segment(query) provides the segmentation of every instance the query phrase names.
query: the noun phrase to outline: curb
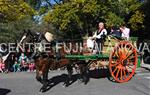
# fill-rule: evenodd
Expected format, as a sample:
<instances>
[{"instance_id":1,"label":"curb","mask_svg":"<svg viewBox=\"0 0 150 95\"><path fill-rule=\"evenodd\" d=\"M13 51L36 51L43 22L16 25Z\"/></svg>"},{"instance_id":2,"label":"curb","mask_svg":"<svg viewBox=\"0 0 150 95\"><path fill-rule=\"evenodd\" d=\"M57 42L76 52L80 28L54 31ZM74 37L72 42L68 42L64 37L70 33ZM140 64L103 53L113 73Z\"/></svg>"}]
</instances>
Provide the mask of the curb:
<instances>
[{"instance_id":1,"label":"curb","mask_svg":"<svg viewBox=\"0 0 150 95\"><path fill-rule=\"evenodd\" d=\"M142 63L140 67L143 68L144 68L150 71L150 64L147 64L143 63L143 65Z\"/></svg>"}]
</instances>

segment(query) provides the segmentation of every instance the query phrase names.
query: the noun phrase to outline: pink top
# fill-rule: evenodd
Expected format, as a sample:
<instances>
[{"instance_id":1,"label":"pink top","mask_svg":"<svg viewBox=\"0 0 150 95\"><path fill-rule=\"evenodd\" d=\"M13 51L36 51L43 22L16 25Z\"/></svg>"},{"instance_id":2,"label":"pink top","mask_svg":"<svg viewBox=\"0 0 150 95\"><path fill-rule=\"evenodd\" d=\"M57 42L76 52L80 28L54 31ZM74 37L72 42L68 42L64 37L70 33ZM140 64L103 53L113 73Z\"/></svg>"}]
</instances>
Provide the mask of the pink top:
<instances>
[{"instance_id":1,"label":"pink top","mask_svg":"<svg viewBox=\"0 0 150 95\"><path fill-rule=\"evenodd\" d=\"M122 37L128 38L126 39L129 40L130 29L125 27L125 29L123 29L122 33Z\"/></svg>"},{"instance_id":2,"label":"pink top","mask_svg":"<svg viewBox=\"0 0 150 95\"><path fill-rule=\"evenodd\" d=\"M5 66L5 64L1 63L0 62L0 67L2 70Z\"/></svg>"}]
</instances>

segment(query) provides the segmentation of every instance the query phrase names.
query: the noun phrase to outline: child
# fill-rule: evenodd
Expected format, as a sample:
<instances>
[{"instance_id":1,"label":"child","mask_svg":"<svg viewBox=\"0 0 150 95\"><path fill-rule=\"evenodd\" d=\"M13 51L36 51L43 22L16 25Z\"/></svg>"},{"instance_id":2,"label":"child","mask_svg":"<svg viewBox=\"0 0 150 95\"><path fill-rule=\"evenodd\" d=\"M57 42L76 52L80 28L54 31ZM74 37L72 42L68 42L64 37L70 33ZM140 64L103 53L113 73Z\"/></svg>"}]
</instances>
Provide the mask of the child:
<instances>
[{"instance_id":1,"label":"child","mask_svg":"<svg viewBox=\"0 0 150 95\"><path fill-rule=\"evenodd\" d=\"M15 61L13 67L13 71L16 72L16 71L20 71L20 65L17 59L17 58L16 56Z\"/></svg>"},{"instance_id":2,"label":"child","mask_svg":"<svg viewBox=\"0 0 150 95\"><path fill-rule=\"evenodd\" d=\"M0 72L2 72L3 74L5 67L5 63L4 65L3 60L0 56Z\"/></svg>"},{"instance_id":3,"label":"child","mask_svg":"<svg viewBox=\"0 0 150 95\"><path fill-rule=\"evenodd\" d=\"M29 64L29 70L30 72L35 70L34 69L35 66L33 62L32 62L30 63Z\"/></svg>"}]
</instances>

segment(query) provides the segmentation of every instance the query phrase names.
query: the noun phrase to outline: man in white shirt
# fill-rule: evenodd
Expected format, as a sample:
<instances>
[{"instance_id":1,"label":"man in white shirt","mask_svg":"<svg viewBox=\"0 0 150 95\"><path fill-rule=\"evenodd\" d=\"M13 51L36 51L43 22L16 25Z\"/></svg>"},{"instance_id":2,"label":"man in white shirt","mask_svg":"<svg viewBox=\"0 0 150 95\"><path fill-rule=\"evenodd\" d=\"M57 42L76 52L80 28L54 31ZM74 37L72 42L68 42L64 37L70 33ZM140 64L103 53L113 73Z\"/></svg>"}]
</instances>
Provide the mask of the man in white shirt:
<instances>
[{"instance_id":1,"label":"man in white shirt","mask_svg":"<svg viewBox=\"0 0 150 95\"><path fill-rule=\"evenodd\" d=\"M98 46L100 54L102 52L103 44L104 44L104 40L107 34L107 30L105 29L103 21L102 23L101 21L98 25L98 29L94 34L92 38L94 40L95 40Z\"/></svg>"},{"instance_id":2,"label":"man in white shirt","mask_svg":"<svg viewBox=\"0 0 150 95\"><path fill-rule=\"evenodd\" d=\"M125 26L121 26L120 29L120 30L122 33L121 37L126 38L124 39L129 40L130 29Z\"/></svg>"},{"instance_id":3,"label":"man in white shirt","mask_svg":"<svg viewBox=\"0 0 150 95\"><path fill-rule=\"evenodd\" d=\"M107 31L104 26L104 23L102 22L100 22L98 28L98 30L94 33L93 38L98 39L96 40L102 39L102 36L107 35Z\"/></svg>"}]
</instances>

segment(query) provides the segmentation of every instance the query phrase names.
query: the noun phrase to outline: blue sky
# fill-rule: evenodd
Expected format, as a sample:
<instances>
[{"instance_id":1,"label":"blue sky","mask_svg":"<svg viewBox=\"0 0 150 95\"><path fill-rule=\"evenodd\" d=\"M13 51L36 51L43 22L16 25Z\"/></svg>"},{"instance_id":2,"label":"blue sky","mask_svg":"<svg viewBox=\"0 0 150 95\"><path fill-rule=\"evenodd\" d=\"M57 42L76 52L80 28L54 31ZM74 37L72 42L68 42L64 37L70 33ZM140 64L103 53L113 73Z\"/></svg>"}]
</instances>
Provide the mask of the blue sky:
<instances>
[{"instance_id":1,"label":"blue sky","mask_svg":"<svg viewBox=\"0 0 150 95\"><path fill-rule=\"evenodd\" d=\"M49 0L50 2L54 4L55 3L54 0Z\"/></svg>"},{"instance_id":2,"label":"blue sky","mask_svg":"<svg viewBox=\"0 0 150 95\"><path fill-rule=\"evenodd\" d=\"M53 4L55 4L54 0L48 0ZM44 2L41 4L46 4Z\"/></svg>"}]
</instances>

